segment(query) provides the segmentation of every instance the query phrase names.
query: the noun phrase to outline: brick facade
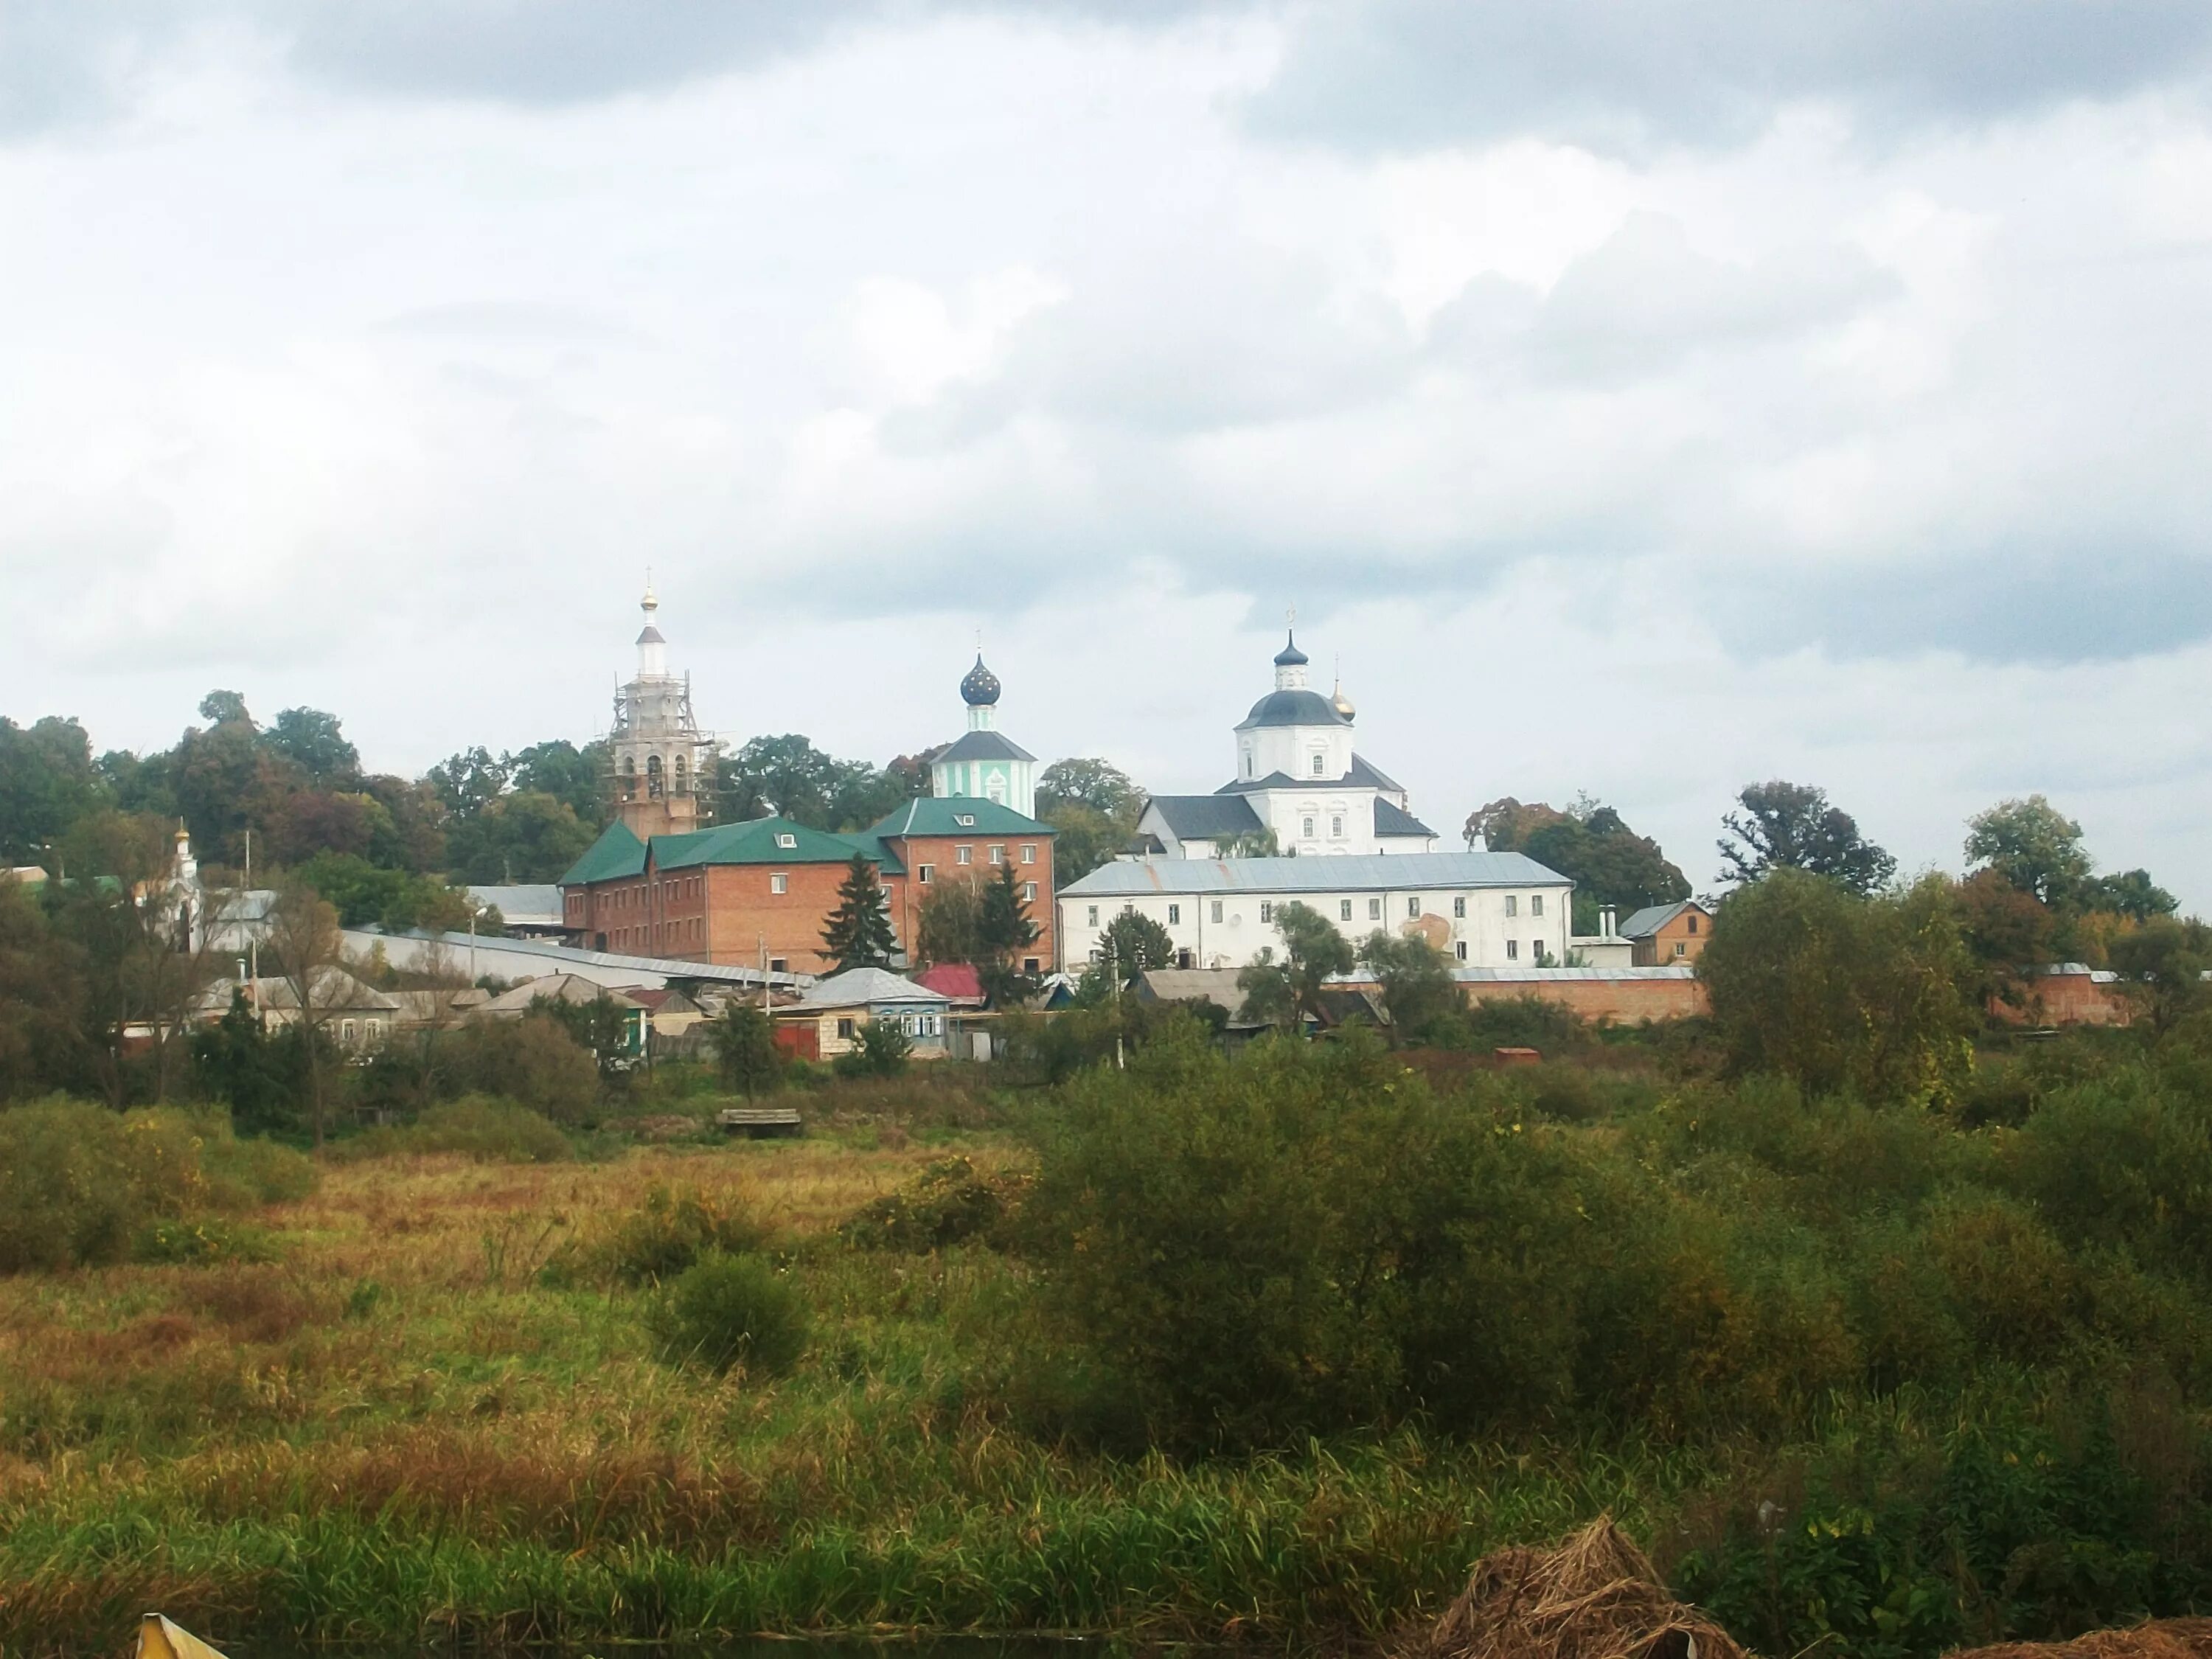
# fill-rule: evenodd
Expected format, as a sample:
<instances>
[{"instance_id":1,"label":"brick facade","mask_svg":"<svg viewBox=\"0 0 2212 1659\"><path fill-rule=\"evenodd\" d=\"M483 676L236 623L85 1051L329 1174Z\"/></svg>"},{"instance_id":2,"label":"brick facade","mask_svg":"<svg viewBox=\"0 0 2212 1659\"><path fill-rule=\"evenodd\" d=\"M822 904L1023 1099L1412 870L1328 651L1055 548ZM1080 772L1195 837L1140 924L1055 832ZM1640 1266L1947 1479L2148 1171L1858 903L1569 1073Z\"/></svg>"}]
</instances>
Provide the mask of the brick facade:
<instances>
[{"instance_id":1,"label":"brick facade","mask_svg":"<svg viewBox=\"0 0 2212 1659\"><path fill-rule=\"evenodd\" d=\"M1056 962L1052 837L1049 833L1026 835L1011 832L1003 835L885 837L885 842L903 866L905 874L884 877L894 925L902 945L910 950L918 939L921 905L935 883L949 880L995 881L1001 861L1012 866L1024 889L1029 918L1038 929L1038 939L1023 954L1024 971L1049 972Z\"/></svg>"}]
</instances>

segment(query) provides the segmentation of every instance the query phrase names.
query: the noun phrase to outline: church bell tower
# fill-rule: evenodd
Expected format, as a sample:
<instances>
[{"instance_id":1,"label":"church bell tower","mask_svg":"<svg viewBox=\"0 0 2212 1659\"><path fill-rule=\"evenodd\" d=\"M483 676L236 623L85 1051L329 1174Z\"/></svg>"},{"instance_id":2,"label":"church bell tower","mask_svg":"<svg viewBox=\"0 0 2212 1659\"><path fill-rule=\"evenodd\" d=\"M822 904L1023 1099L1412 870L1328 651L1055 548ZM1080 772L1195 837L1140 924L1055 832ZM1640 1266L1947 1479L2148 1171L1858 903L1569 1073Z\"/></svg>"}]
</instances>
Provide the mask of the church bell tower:
<instances>
[{"instance_id":1,"label":"church bell tower","mask_svg":"<svg viewBox=\"0 0 2212 1659\"><path fill-rule=\"evenodd\" d=\"M649 580L641 604L644 624L636 641L636 675L616 691L606 783L615 816L641 839L700 828L711 819L708 801L718 744L696 722L688 674L678 677L668 670L666 641L657 626L658 599Z\"/></svg>"}]
</instances>

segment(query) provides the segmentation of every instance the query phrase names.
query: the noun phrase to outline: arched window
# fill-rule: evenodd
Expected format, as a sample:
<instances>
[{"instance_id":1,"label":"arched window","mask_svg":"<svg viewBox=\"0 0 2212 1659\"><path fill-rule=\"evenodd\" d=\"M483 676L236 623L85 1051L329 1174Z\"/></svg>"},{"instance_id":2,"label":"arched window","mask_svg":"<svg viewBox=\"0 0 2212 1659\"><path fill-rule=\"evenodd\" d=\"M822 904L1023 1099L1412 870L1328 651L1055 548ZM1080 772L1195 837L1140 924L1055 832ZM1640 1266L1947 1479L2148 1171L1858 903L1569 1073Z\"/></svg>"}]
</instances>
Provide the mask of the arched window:
<instances>
[{"instance_id":1,"label":"arched window","mask_svg":"<svg viewBox=\"0 0 2212 1659\"><path fill-rule=\"evenodd\" d=\"M659 799L664 792L663 766L661 757L658 754L648 757L647 764L647 790L648 799Z\"/></svg>"},{"instance_id":2,"label":"arched window","mask_svg":"<svg viewBox=\"0 0 2212 1659\"><path fill-rule=\"evenodd\" d=\"M688 793L688 762L685 757L680 754L675 757L673 763L673 793L680 796Z\"/></svg>"},{"instance_id":3,"label":"arched window","mask_svg":"<svg viewBox=\"0 0 2212 1659\"><path fill-rule=\"evenodd\" d=\"M622 799L626 801L636 799L636 780L635 757L625 756L622 761L621 791Z\"/></svg>"}]
</instances>

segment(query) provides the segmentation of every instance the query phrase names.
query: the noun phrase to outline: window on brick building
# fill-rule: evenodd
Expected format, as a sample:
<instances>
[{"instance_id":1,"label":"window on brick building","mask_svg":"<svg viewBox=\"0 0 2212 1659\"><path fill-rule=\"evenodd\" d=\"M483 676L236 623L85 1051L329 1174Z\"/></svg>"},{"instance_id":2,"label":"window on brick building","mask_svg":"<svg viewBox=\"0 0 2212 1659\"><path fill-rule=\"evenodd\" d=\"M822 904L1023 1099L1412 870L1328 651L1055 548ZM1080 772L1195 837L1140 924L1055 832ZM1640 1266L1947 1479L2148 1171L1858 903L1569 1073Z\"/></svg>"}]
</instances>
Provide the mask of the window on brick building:
<instances>
[{"instance_id":1,"label":"window on brick building","mask_svg":"<svg viewBox=\"0 0 2212 1659\"><path fill-rule=\"evenodd\" d=\"M1024 883L1021 890L1022 898L1025 902L1033 902L1036 899L1038 892L1037 884L1034 882Z\"/></svg>"},{"instance_id":2,"label":"window on brick building","mask_svg":"<svg viewBox=\"0 0 2212 1659\"><path fill-rule=\"evenodd\" d=\"M775 872L771 875L770 881L771 893L778 895L787 894L788 889L788 875L783 872Z\"/></svg>"},{"instance_id":3,"label":"window on brick building","mask_svg":"<svg viewBox=\"0 0 2212 1659\"><path fill-rule=\"evenodd\" d=\"M774 973L785 973L788 971L787 960L784 958L772 957L769 962L769 972Z\"/></svg>"},{"instance_id":4,"label":"window on brick building","mask_svg":"<svg viewBox=\"0 0 2212 1659\"><path fill-rule=\"evenodd\" d=\"M964 866L972 863L972 847L965 845L956 847L956 862Z\"/></svg>"},{"instance_id":5,"label":"window on brick building","mask_svg":"<svg viewBox=\"0 0 2212 1659\"><path fill-rule=\"evenodd\" d=\"M917 878L919 884L931 884L933 880L933 866L924 864L917 866Z\"/></svg>"},{"instance_id":6,"label":"window on brick building","mask_svg":"<svg viewBox=\"0 0 2212 1659\"><path fill-rule=\"evenodd\" d=\"M1022 844L1020 850L1020 862L1025 865L1033 865L1036 861L1036 848L1035 844Z\"/></svg>"},{"instance_id":7,"label":"window on brick building","mask_svg":"<svg viewBox=\"0 0 2212 1659\"><path fill-rule=\"evenodd\" d=\"M989 862L994 866L1003 865L1005 861L1005 847L1001 844L994 844L988 848Z\"/></svg>"},{"instance_id":8,"label":"window on brick building","mask_svg":"<svg viewBox=\"0 0 2212 1659\"><path fill-rule=\"evenodd\" d=\"M1040 970L1040 959L1035 957L1028 957L1024 958L1024 973L1030 975L1036 975Z\"/></svg>"}]
</instances>

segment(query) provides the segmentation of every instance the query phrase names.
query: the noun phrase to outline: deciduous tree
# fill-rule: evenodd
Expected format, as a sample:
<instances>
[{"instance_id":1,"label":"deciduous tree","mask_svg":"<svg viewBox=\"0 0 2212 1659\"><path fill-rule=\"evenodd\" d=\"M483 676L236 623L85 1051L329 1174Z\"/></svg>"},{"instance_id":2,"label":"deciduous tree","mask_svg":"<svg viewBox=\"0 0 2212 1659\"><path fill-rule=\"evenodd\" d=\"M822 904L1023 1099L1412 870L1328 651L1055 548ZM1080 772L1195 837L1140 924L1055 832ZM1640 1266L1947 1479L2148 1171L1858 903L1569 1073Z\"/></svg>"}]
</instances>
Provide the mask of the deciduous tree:
<instances>
[{"instance_id":1,"label":"deciduous tree","mask_svg":"<svg viewBox=\"0 0 2212 1659\"><path fill-rule=\"evenodd\" d=\"M1263 947L1257 960L1240 973L1238 986L1244 994L1246 1017L1277 1024L1319 1017L1321 992L1328 977L1350 973L1356 963L1353 947L1332 921L1304 902L1291 901L1275 905L1273 921L1284 943L1279 957L1271 947Z\"/></svg>"},{"instance_id":2,"label":"deciduous tree","mask_svg":"<svg viewBox=\"0 0 2212 1659\"><path fill-rule=\"evenodd\" d=\"M1746 786L1739 796L1740 810L1724 815L1727 833L1717 844L1723 860L1722 880L1737 884L1754 882L1771 869L1796 869L1826 877L1864 896L1887 883L1897 868L1894 857L1862 836L1853 817L1831 804L1823 789L1775 780Z\"/></svg>"},{"instance_id":3,"label":"deciduous tree","mask_svg":"<svg viewBox=\"0 0 2212 1659\"><path fill-rule=\"evenodd\" d=\"M1377 929L1359 946L1359 962L1376 976L1390 1023L1390 1035L1394 1047L1418 1037L1462 1006L1449 958L1419 935L1396 935Z\"/></svg>"},{"instance_id":4,"label":"deciduous tree","mask_svg":"<svg viewBox=\"0 0 2212 1659\"><path fill-rule=\"evenodd\" d=\"M2057 811L2042 793L1998 803L1971 818L1964 851L1972 868L1990 870L2015 888L2056 908L2074 908L2093 866L2082 843L2082 826Z\"/></svg>"}]
</instances>

